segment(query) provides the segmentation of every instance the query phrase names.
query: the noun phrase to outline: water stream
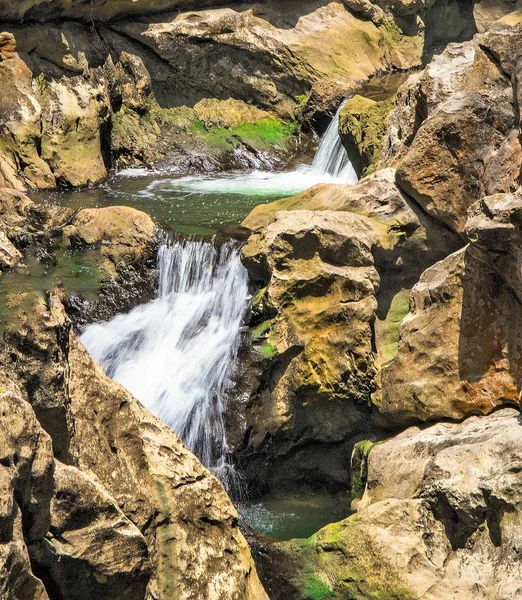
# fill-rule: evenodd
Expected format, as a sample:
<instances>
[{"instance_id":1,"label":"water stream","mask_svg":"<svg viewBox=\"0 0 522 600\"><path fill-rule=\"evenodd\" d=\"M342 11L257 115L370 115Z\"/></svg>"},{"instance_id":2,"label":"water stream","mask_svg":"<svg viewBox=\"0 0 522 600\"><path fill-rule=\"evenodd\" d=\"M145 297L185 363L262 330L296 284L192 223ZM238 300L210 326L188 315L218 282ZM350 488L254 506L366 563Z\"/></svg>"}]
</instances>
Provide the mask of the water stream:
<instances>
[{"instance_id":1,"label":"water stream","mask_svg":"<svg viewBox=\"0 0 522 600\"><path fill-rule=\"evenodd\" d=\"M237 491L236 473L230 463L224 418L242 323L249 302L247 273L240 261L239 248L234 242L218 245L212 241L177 239L162 246L159 252L159 285L157 299L106 322L86 327L81 339L93 358L101 365L109 376L123 385L153 413L171 427L208 468L216 474L230 491ZM186 233L212 233L224 226L236 226L252 207L262 202L290 195L319 182L353 183L358 180L337 134L338 112L325 135L312 165L302 165L293 171L284 173L251 172L226 174L218 178L208 176L172 178L167 173L147 173L144 178L142 170L128 170L116 185L110 184L107 204L129 204L129 187L136 207ZM267 525L275 535L305 531L312 512L320 512L317 500L296 502L284 501L281 506L292 504L292 510L281 517L283 525ZM246 516L256 523L266 512L262 505L243 506ZM289 522L293 519L300 523L295 511L302 513L301 525L293 529ZM90 190L89 195L99 204L102 192ZM84 192L76 195L85 204ZM284 512L276 501L277 511Z\"/></svg>"},{"instance_id":2,"label":"water stream","mask_svg":"<svg viewBox=\"0 0 522 600\"><path fill-rule=\"evenodd\" d=\"M232 483L233 474L227 461L228 449L224 425L225 398L230 382L230 371L237 351L241 323L248 303L248 288L247 273L240 261L238 248L231 242L218 247L211 242L184 240L163 245L159 251L159 291L156 299L108 322L90 325L80 338L92 356L104 369L109 376L123 385L153 413L171 427L206 466L216 473L226 485Z\"/></svg>"}]
</instances>

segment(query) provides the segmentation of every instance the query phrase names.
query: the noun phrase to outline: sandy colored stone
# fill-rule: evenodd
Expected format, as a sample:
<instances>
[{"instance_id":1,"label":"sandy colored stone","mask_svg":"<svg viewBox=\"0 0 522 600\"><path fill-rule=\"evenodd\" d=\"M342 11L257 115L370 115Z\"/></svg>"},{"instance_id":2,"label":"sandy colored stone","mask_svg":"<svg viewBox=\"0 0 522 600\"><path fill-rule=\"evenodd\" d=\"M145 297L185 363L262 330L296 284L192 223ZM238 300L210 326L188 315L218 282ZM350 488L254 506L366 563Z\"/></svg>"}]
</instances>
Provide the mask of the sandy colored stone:
<instances>
[{"instance_id":1,"label":"sandy colored stone","mask_svg":"<svg viewBox=\"0 0 522 600\"><path fill-rule=\"evenodd\" d=\"M410 312L400 325L398 353L395 359L381 370L381 396L376 399L380 411L395 424L402 426L418 421L433 421L445 418L461 419L471 414L486 414L503 404L517 404L522 382L522 365L519 359L522 341L518 324L522 318L522 307L513 292L489 265L476 259L469 249L457 252L425 271L412 291L410 299Z\"/></svg>"},{"instance_id":2,"label":"sandy colored stone","mask_svg":"<svg viewBox=\"0 0 522 600\"><path fill-rule=\"evenodd\" d=\"M8 336L10 345L2 355L4 365L9 364L12 372L16 367L21 385L27 389L30 376L46 385L31 392L30 399L38 406L38 415L53 414L60 405L65 422L57 429L53 420L45 423L53 437L54 449L81 471L94 476L128 519L140 530L146 541L152 567L152 573L146 597L169 600L174 597L184 600L225 596L233 600L267 600L257 576L247 544L238 527L238 515L220 484L185 447L171 430L154 417L122 387L109 379L93 361L74 335L58 296L50 294L47 303L36 301L32 310L21 316L20 328ZM49 360L41 361L44 354Z\"/></svg>"},{"instance_id":3,"label":"sandy colored stone","mask_svg":"<svg viewBox=\"0 0 522 600\"><path fill-rule=\"evenodd\" d=\"M416 83L416 118L412 123L417 130L404 137L413 141L401 151L401 143L395 145L393 153L396 157L405 151L397 169L397 181L400 187L413 198L431 215L445 223L457 232L463 232L468 206L486 193L487 166L502 150L502 145L515 126L512 107L513 95L511 83L479 46L478 40L461 44L452 44L426 68L425 72ZM397 124L392 113L391 121L392 131L397 131ZM386 147L393 147L395 143L391 139ZM501 176L509 179L509 173Z\"/></svg>"},{"instance_id":4,"label":"sandy colored stone","mask_svg":"<svg viewBox=\"0 0 522 600\"><path fill-rule=\"evenodd\" d=\"M94 478L76 468L56 462L54 486L55 490L51 505L51 520L50 533L47 537L49 544L33 550L33 558L46 573L46 578L51 579L53 589L58 590L62 597L88 600L92 598L142 600L145 596L147 586L151 571L146 541L136 526L127 519L114 500Z\"/></svg>"},{"instance_id":5,"label":"sandy colored stone","mask_svg":"<svg viewBox=\"0 0 522 600\"><path fill-rule=\"evenodd\" d=\"M287 588L284 595L274 594L275 600L309 598L312 590L321 590L323 597L342 600L347 597L362 598L389 598L395 600L445 600L450 597L465 600L488 600L518 597L521 593L521 565L518 556L522 542L519 512L522 500L520 412L513 409L505 409L487 417L473 417L459 424L438 424L423 430L412 428L385 442L374 446L369 456L367 490L356 514L341 522L329 525L307 540L298 540L280 544L273 555L279 563L291 565L283 584Z\"/></svg>"},{"instance_id":6,"label":"sandy colored stone","mask_svg":"<svg viewBox=\"0 0 522 600\"><path fill-rule=\"evenodd\" d=\"M73 247L92 246L99 246L103 255L111 261L116 268L138 263L151 255L154 246L156 226L147 214L133 208L124 206L92 209L81 209L64 229L64 233Z\"/></svg>"}]
</instances>

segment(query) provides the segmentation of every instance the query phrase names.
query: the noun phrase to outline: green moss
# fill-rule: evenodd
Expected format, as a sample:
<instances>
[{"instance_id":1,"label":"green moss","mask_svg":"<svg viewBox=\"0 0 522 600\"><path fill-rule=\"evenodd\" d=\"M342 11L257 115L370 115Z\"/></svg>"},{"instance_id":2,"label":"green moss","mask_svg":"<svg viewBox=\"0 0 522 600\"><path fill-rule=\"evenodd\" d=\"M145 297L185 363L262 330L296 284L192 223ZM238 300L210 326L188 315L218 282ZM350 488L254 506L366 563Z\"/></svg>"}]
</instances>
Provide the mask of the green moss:
<instances>
[{"instance_id":1,"label":"green moss","mask_svg":"<svg viewBox=\"0 0 522 600\"><path fill-rule=\"evenodd\" d=\"M368 457L375 444L372 440L363 440L355 444L352 456L351 473L351 494L353 498L362 498L366 487L368 472Z\"/></svg>"},{"instance_id":2,"label":"green moss","mask_svg":"<svg viewBox=\"0 0 522 600\"><path fill-rule=\"evenodd\" d=\"M379 363L384 364L390 361L396 356L398 351L399 333L401 323L409 311L410 290L402 290L394 296L387 314L384 320L376 322L376 338L379 357Z\"/></svg>"},{"instance_id":3,"label":"green moss","mask_svg":"<svg viewBox=\"0 0 522 600\"><path fill-rule=\"evenodd\" d=\"M331 588L322 581L314 574L308 574L304 576L303 589L304 600L326 600L334 597Z\"/></svg>"},{"instance_id":4,"label":"green moss","mask_svg":"<svg viewBox=\"0 0 522 600\"><path fill-rule=\"evenodd\" d=\"M352 148L357 152L363 171L363 175L368 175L377 169L380 161L384 137L388 126L390 114L394 105L395 95L379 102L356 95L347 102L340 114L340 120L339 131L344 143Z\"/></svg>"},{"instance_id":5,"label":"green moss","mask_svg":"<svg viewBox=\"0 0 522 600\"><path fill-rule=\"evenodd\" d=\"M266 320L255 327L250 331L252 341L257 341L263 338L266 338L270 329L271 320Z\"/></svg>"},{"instance_id":6,"label":"green moss","mask_svg":"<svg viewBox=\"0 0 522 600\"><path fill-rule=\"evenodd\" d=\"M268 146L280 146L287 138L295 133L296 127L295 123L286 122L274 117L262 119L262 120L256 123L240 123L236 128L232 130L233 135L252 145L264 144Z\"/></svg>"},{"instance_id":7,"label":"green moss","mask_svg":"<svg viewBox=\"0 0 522 600\"><path fill-rule=\"evenodd\" d=\"M259 347L259 351L263 358L268 359L275 357L278 353L277 349L273 346L267 341Z\"/></svg>"}]
</instances>

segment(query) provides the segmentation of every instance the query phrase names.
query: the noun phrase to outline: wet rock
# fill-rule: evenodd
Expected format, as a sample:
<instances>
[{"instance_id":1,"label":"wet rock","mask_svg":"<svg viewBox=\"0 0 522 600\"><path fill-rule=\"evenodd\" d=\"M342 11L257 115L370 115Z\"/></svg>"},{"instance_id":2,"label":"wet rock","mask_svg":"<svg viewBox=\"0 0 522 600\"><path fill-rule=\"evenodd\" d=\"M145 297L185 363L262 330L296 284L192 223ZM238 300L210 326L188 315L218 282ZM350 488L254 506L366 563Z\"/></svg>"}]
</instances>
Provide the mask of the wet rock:
<instances>
[{"instance_id":1,"label":"wet rock","mask_svg":"<svg viewBox=\"0 0 522 600\"><path fill-rule=\"evenodd\" d=\"M73 217L63 231L72 247L99 247L103 256L111 262L113 270L136 265L151 258L156 245L156 227L152 219L146 214L133 208L125 206L94 209L82 209Z\"/></svg>"},{"instance_id":2,"label":"wet rock","mask_svg":"<svg viewBox=\"0 0 522 600\"><path fill-rule=\"evenodd\" d=\"M439 424L424 430L413 428L384 443L376 445L370 453L367 490L356 514L341 522L327 526L306 541L279 544L280 562L291 560L299 568L286 584L292 584L293 593L284 598L309 598L312 590L321 590L323 597L342 598L349 596L365 598L378 597L436 600L453 596L467 600L520 596L520 530L519 513L521 500L520 457L520 413L513 409L505 409L487 417L473 417L460 424Z\"/></svg>"}]
</instances>

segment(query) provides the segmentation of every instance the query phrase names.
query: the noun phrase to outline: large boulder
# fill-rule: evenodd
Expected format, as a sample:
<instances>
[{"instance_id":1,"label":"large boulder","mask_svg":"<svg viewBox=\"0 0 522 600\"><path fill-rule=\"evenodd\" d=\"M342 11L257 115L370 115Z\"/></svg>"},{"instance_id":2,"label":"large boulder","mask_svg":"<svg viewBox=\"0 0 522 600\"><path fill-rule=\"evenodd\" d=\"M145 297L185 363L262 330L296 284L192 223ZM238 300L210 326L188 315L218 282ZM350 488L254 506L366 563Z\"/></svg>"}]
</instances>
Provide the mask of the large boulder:
<instances>
[{"instance_id":1,"label":"large boulder","mask_svg":"<svg viewBox=\"0 0 522 600\"><path fill-rule=\"evenodd\" d=\"M413 75L397 94L397 105L391 115L389 132L384 145L383 160L386 165L397 165L397 182L423 209L459 233L463 232L469 206L484 195L496 191L512 191L519 186L522 155L518 138L518 120L513 110L514 101L512 75L502 61L491 60L491 53L506 54L507 46L516 55L522 29L514 29L489 34L485 37L477 36L473 41L450 45L441 55L434 58L421 75Z\"/></svg>"},{"instance_id":2,"label":"large boulder","mask_svg":"<svg viewBox=\"0 0 522 600\"><path fill-rule=\"evenodd\" d=\"M233 97L256 105L285 117L293 115L298 104L313 86L322 85L327 81L335 82L335 87L348 91L378 71L390 68L409 68L419 64L422 53L422 35L416 32L408 37L397 26L385 25L378 28L372 22L359 19L337 2L307 1L281 10L278 5L255 6L248 10L229 8L194 11L163 17L160 23L122 23L117 25L117 30L149 47L177 72L173 93L185 97L184 103L193 104L207 95L209 82L213 82L213 96L222 99Z\"/></svg>"},{"instance_id":3,"label":"large boulder","mask_svg":"<svg viewBox=\"0 0 522 600\"><path fill-rule=\"evenodd\" d=\"M144 549L137 530L144 536L152 570L146 592L146 598L168 599L174 597L182 599L225 596L232 599L266 599L265 594L258 580L246 542L238 528L238 515L220 484L184 446L172 431L153 416L121 386L111 381L93 361L74 335L58 296L50 293L45 301L36 297L21 300L17 326L6 331L6 343L2 351L2 366L15 377L53 440L54 454L67 464L95 478L95 483L75 471L62 471L58 479L60 490L71 486L92 503L88 512L93 521L83 520L85 529L82 535L62 534L56 551L72 555L65 561L54 562L44 554L34 556L50 576L57 577L65 588L74 587L77 568L88 565L88 573L81 576L84 588L88 587L88 577L100 578L108 598L130 597L110 595L120 576L134 581L138 589L142 589L147 566L144 554L132 552L123 572L114 563L99 556L96 548L97 530L100 526L115 552L121 555L119 529L134 538L136 550ZM77 504L68 505L63 494L53 504L53 516L57 529L76 519L68 514ZM68 540L75 546L70 552L64 544ZM112 508L106 494L112 497L117 508ZM110 535L110 523L118 527ZM102 485L105 493L94 483Z\"/></svg>"},{"instance_id":4,"label":"large boulder","mask_svg":"<svg viewBox=\"0 0 522 600\"><path fill-rule=\"evenodd\" d=\"M395 186L393 169L378 172L354 185L327 185L317 186L295 197L256 207L243 223L252 233L243 251L243 261L259 290L254 302L254 314L251 332L255 350L261 357L260 371L251 388L246 414L247 437L244 448L253 480L260 486L291 486L300 481L312 485L338 487L349 478L347 456L356 436L370 432L375 428L370 409L378 365L391 359L397 351L398 326L408 309L405 291L414 284L425 267L458 246L456 238L414 207ZM322 454L316 451L312 443L323 446Z\"/></svg>"},{"instance_id":5,"label":"large boulder","mask_svg":"<svg viewBox=\"0 0 522 600\"><path fill-rule=\"evenodd\" d=\"M381 392L374 398L384 416L397 425L403 426L416 421L432 421L444 418L460 419L471 414L486 414L503 404L517 404L522 383L518 356L522 347L516 324L522 319L522 306L513 292L491 266L476 259L468 248L452 255L425 271L411 292L410 311L400 326L398 352L392 362L382 367L381 375Z\"/></svg>"},{"instance_id":6,"label":"large boulder","mask_svg":"<svg viewBox=\"0 0 522 600\"><path fill-rule=\"evenodd\" d=\"M273 559L290 567L272 589L272 598L301 599L316 597L337 599L346 598L377 598L431 600L454 598L473 600L516 598L522 594L520 553L522 544L520 514L522 500L520 412L513 409L505 409L487 417L473 417L460 424L439 424L423 430L412 427L395 438L373 447L369 457L367 488L356 514L341 522L329 525L307 540L300 540L279 544L273 552Z\"/></svg>"}]
</instances>

